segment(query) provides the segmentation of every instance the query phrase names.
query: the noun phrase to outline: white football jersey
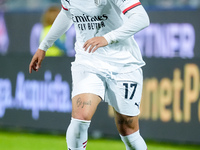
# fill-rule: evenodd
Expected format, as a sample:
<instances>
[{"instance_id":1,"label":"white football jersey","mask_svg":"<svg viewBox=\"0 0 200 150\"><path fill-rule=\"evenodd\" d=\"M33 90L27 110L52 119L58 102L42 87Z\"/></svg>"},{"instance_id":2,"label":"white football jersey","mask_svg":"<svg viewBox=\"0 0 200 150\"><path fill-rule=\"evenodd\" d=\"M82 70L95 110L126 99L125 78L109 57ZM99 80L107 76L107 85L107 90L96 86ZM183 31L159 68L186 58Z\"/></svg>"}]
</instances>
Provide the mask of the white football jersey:
<instances>
[{"instance_id":1,"label":"white football jersey","mask_svg":"<svg viewBox=\"0 0 200 150\"><path fill-rule=\"evenodd\" d=\"M142 58L140 50L136 42L132 36L124 40L117 41L110 44L104 47L99 48L93 53L89 53L83 49L83 44L89 39L98 36L103 36L108 33L122 26L127 20L123 14L126 14L130 10L142 4L137 0L61 0L63 9L70 13L70 17L73 22L76 32L76 40L75 46L76 54L76 58L75 62L79 64L83 64L89 67L96 68L102 70L107 70L115 72L128 72L136 69L146 64L145 63Z\"/></svg>"}]
</instances>

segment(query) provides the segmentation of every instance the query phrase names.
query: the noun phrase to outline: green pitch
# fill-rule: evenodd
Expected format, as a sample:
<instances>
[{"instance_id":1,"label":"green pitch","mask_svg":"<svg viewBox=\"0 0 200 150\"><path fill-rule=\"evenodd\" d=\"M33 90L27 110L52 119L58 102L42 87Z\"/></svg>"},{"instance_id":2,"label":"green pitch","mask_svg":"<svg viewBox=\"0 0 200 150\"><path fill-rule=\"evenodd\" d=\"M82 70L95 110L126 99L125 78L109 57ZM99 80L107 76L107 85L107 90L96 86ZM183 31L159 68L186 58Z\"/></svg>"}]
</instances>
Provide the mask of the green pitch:
<instances>
[{"instance_id":1,"label":"green pitch","mask_svg":"<svg viewBox=\"0 0 200 150\"><path fill-rule=\"evenodd\" d=\"M0 131L0 150L67 150L67 148L65 140L65 136L56 135L40 134L23 133L15 132L8 132ZM89 139L87 147L87 150L125 150L125 146L123 144L120 140L102 139L97 139L99 140L93 139ZM147 140L148 150L200 150L200 145L186 145L168 144L164 143L148 142Z\"/></svg>"}]
</instances>

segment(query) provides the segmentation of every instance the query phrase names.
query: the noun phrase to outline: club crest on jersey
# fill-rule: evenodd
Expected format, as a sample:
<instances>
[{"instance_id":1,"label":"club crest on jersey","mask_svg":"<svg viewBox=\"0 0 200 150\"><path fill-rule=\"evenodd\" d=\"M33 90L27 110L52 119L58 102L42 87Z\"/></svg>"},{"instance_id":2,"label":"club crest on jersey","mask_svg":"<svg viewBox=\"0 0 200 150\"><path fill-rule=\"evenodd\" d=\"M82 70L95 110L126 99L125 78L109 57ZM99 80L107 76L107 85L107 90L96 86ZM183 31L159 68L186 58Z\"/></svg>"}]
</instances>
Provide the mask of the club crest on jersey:
<instances>
[{"instance_id":1,"label":"club crest on jersey","mask_svg":"<svg viewBox=\"0 0 200 150\"><path fill-rule=\"evenodd\" d=\"M94 0L95 5L98 6L102 5L106 5L107 1L108 0Z\"/></svg>"},{"instance_id":2,"label":"club crest on jersey","mask_svg":"<svg viewBox=\"0 0 200 150\"><path fill-rule=\"evenodd\" d=\"M66 0L64 1L68 2L69 6L70 4L70 0Z\"/></svg>"}]
</instances>

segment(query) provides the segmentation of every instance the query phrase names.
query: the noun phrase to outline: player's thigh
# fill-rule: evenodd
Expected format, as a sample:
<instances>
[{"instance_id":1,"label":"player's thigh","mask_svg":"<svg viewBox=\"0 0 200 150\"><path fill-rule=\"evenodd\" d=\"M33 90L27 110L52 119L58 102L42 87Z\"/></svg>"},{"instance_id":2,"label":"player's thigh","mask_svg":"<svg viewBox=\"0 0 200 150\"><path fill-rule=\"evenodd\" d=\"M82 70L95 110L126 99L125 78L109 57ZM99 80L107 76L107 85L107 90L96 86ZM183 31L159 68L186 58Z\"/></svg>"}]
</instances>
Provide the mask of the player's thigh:
<instances>
[{"instance_id":1,"label":"player's thigh","mask_svg":"<svg viewBox=\"0 0 200 150\"><path fill-rule=\"evenodd\" d=\"M123 136L129 135L139 130L139 123L138 116L129 116L121 114L114 110L116 127L117 127L119 133Z\"/></svg>"},{"instance_id":2,"label":"player's thigh","mask_svg":"<svg viewBox=\"0 0 200 150\"><path fill-rule=\"evenodd\" d=\"M90 93L82 93L84 94L80 94L73 97L72 102L72 117L77 119L84 120L91 120L93 115L94 115L95 112L98 105L101 101L101 98L97 95Z\"/></svg>"},{"instance_id":3,"label":"player's thigh","mask_svg":"<svg viewBox=\"0 0 200 150\"><path fill-rule=\"evenodd\" d=\"M77 119L87 120L91 120L92 117L96 109L96 108L100 102L104 97L105 89L105 83L103 79L100 75L90 71L91 70L87 68L82 65L78 65L74 64L76 65L72 65L72 78L73 82L72 97L72 117L76 118Z\"/></svg>"}]
</instances>

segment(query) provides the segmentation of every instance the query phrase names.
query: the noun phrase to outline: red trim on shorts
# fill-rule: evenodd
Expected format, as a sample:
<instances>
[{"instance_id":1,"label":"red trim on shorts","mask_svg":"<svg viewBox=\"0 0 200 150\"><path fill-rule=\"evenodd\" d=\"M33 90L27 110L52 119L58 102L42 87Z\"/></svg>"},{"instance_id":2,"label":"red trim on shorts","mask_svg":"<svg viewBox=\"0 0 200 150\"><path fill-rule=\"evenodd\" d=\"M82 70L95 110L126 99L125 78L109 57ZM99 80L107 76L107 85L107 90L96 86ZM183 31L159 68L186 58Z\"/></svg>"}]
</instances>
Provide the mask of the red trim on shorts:
<instances>
[{"instance_id":1,"label":"red trim on shorts","mask_svg":"<svg viewBox=\"0 0 200 150\"><path fill-rule=\"evenodd\" d=\"M128 10L129 12L129 10L134 8L142 4L140 3L142 2L139 2L134 4L122 11L123 14L127 13Z\"/></svg>"},{"instance_id":2,"label":"red trim on shorts","mask_svg":"<svg viewBox=\"0 0 200 150\"><path fill-rule=\"evenodd\" d=\"M62 8L67 11L69 10L62 5Z\"/></svg>"}]
</instances>

